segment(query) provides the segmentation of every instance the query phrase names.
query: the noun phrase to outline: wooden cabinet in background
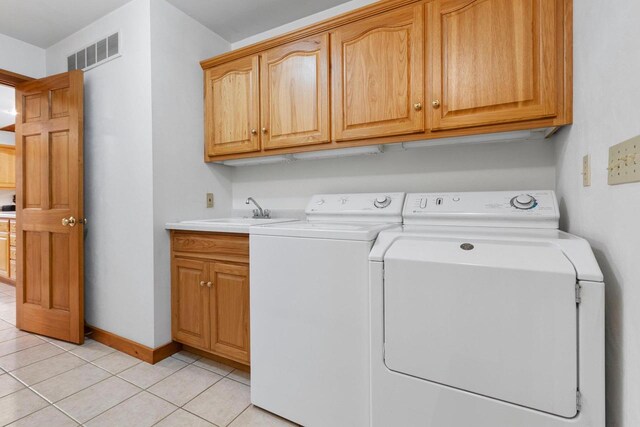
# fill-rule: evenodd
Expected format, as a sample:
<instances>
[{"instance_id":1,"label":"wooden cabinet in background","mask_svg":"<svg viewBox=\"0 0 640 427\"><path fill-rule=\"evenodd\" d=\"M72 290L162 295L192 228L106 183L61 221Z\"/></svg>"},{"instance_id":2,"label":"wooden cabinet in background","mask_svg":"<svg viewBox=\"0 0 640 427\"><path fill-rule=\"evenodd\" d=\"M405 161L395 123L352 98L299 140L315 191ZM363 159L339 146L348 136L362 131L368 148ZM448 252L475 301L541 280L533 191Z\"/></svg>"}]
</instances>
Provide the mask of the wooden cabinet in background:
<instances>
[{"instance_id":1,"label":"wooden cabinet in background","mask_svg":"<svg viewBox=\"0 0 640 427\"><path fill-rule=\"evenodd\" d=\"M425 75L424 52L424 4L417 4L340 27L331 33L332 49L333 138L339 141L424 132L424 85Z\"/></svg>"},{"instance_id":2,"label":"wooden cabinet in background","mask_svg":"<svg viewBox=\"0 0 640 427\"><path fill-rule=\"evenodd\" d=\"M266 150L270 149L330 142L329 118L330 114L329 91L329 35L325 34L294 42L269 50L261 55L261 123L262 145Z\"/></svg>"},{"instance_id":3,"label":"wooden cabinet in background","mask_svg":"<svg viewBox=\"0 0 640 427\"><path fill-rule=\"evenodd\" d=\"M7 231L0 231L0 277L9 278L10 274L10 246L8 228L8 221L0 219L0 228L4 221L6 221L7 227Z\"/></svg>"},{"instance_id":4,"label":"wooden cabinet in background","mask_svg":"<svg viewBox=\"0 0 640 427\"><path fill-rule=\"evenodd\" d=\"M172 336L175 341L205 352L248 366L250 361L249 320L249 236L231 234L172 231L171 237L172 253Z\"/></svg>"},{"instance_id":5,"label":"wooden cabinet in background","mask_svg":"<svg viewBox=\"0 0 640 427\"><path fill-rule=\"evenodd\" d=\"M259 110L258 55L244 58L207 70L205 77L205 125L206 155L211 156L251 152L260 150L259 125Z\"/></svg>"},{"instance_id":6,"label":"wooden cabinet in background","mask_svg":"<svg viewBox=\"0 0 640 427\"><path fill-rule=\"evenodd\" d=\"M434 2L435 11L431 23L431 43L433 51L433 76L431 92L432 129L449 129L553 117L558 114L558 91L563 81L557 82L562 58L558 56L557 43L562 42L562 31L558 27L558 0L442 0Z\"/></svg>"},{"instance_id":7,"label":"wooden cabinet in background","mask_svg":"<svg viewBox=\"0 0 640 427\"><path fill-rule=\"evenodd\" d=\"M16 159L14 146L4 145L0 145L0 189L14 189L16 186L15 167Z\"/></svg>"}]
</instances>

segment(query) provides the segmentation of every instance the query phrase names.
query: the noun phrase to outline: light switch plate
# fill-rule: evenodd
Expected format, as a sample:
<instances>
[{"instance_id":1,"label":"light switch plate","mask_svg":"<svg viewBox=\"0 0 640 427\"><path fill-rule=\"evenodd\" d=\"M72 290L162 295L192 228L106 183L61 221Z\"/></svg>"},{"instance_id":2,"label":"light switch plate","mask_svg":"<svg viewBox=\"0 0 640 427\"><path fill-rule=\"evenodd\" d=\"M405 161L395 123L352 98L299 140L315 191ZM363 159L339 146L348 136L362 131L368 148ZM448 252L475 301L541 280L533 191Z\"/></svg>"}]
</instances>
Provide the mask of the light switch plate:
<instances>
[{"instance_id":1,"label":"light switch plate","mask_svg":"<svg viewBox=\"0 0 640 427\"><path fill-rule=\"evenodd\" d=\"M582 168L583 186L587 187L591 186L591 168L590 155L588 154L583 156Z\"/></svg>"},{"instance_id":2,"label":"light switch plate","mask_svg":"<svg viewBox=\"0 0 640 427\"><path fill-rule=\"evenodd\" d=\"M206 194L207 204L207 208L213 208L214 206L214 197L213 193L208 193Z\"/></svg>"},{"instance_id":3,"label":"light switch plate","mask_svg":"<svg viewBox=\"0 0 640 427\"><path fill-rule=\"evenodd\" d=\"M640 181L640 135L631 139L610 147L609 152L608 179L608 184L613 185Z\"/></svg>"}]
</instances>

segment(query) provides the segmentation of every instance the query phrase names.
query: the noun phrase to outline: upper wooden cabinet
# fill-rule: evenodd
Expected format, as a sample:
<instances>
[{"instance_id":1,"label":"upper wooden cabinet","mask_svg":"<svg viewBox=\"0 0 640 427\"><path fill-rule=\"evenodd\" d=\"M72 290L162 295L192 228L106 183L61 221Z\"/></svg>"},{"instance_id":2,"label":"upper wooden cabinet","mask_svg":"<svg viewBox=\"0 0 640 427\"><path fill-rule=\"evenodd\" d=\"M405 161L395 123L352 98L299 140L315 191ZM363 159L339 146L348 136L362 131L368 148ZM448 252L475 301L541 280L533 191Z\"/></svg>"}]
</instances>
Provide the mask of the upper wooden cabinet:
<instances>
[{"instance_id":1,"label":"upper wooden cabinet","mask_svg":"<svg viewBox=\"0 0 640 427\"><path fill-rule=\"evenodd\" d=\"M448 129L526 120L556 116L558 111L557 94L558 59L556 45L563 38L557 26L557 0L442 0L434 3L435 10L431 24L431 43L433 51L433 75L431 93L432 129Z\"/></svg>"},{"instance_id":2,"label":"upper wooden cabinet","mask_svg":"<svg viewBox=\"0 0 640 427\"><path fill-rule=\"evenodd\" d=\"M206 161L221 161L241 158L271 156L349 147L543 128L550 130L572 122L572 0L384 0L257 44L241 48L201 62L206 74Z\"/></svg>"},{"instance_id":3,"label":"upper wooden cabinet","mask_svg":"<svg viewBox=\"0 0 640 427\"><path fill-rule=\"evenodd\" d=\"M15 146L4 145L0 145L0 189L13 189L16 187L15 160Z\"/></svg>"},{"instance_id":4,"label":"upper wooden cabinet","mask_svg":"<svg viewBox=\"0 0 640 427\"><path fill-rule=\"evenodd\" d=\"M259 126L259 110L258 55L241 59L207 70L205 76L205 126L206 154L210 156L258 151L260 147L258 130Z\"/></svg>"},{"instance_id":5,"label":"upper wooden cabinet","mask_svg":"<svg viewBox=\"0 0 640 427\"><path fill-rule=\"evenodd\" d=\"M424 7L422 3L406 7L341 27L331 33L332 43L333 137L338 141L404 134L424 131Z\"/></svg>"},{"instance_id":6,"label":"upper wooden cabinet","mask_svg":"<svg viewBox=\"0 0 640 427\"><path fill-rule=\"evenodd\" d=\"M261 130L263 148L270 149L330 142L329 125L329 35L325 34L272 49L261 55Z\"/></svg>"}]
</instances>

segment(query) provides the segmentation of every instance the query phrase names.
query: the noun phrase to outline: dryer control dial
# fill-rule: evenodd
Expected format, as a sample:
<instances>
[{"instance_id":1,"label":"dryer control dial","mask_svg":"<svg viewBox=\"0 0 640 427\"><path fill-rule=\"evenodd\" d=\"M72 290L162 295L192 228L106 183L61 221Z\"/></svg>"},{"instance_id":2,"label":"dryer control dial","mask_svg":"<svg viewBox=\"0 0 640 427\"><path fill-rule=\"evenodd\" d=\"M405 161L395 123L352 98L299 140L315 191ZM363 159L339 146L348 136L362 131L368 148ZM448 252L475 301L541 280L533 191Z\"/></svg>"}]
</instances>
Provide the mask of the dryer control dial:
<instances>
[{"instance_id":1,"label":"dryer control dial","mask_svg":"<svg viewBox=\"0 0 640 427\"><path fill-rule=\"evenodd\" d=\"M390 205L391 201L391 199L388 195L383 197L377 197L374 202L374 206L377 208L384 208Z\"/></svg>"},{"instance_id":2,"label":"dryer control dial","mask_svg":"<svg viewBox=\"0 0 640 427\"><path fill-rule=\"evenodd\" d=\"M537 204L537 200L532 196L528 194L521 194L511 199L511 205L517 209L526 210L534 208Z\"/></svg>"}]
</instances>

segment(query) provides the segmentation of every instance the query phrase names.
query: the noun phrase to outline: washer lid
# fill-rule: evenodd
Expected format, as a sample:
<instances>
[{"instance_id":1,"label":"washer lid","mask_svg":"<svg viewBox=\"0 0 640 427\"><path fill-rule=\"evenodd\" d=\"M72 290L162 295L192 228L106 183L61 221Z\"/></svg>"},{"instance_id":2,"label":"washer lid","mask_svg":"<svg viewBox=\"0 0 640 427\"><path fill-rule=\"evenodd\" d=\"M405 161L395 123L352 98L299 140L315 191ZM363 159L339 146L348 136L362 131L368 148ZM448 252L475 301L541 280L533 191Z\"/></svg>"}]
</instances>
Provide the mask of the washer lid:
<instances>
[{"instance_id":1,"label":"washer lid","mask_svg":"<svg viewBox=\"0 0 640 427\"><path fill-rule=\"evenodd\" d=\"M576 416L577 364L576 275L572 265L556 246L539 243L471 241L455 239L410 240L402 239L392 244L385 256L384 283L385 363L391 370L496 399L565 417Z\"/></svg>"},{"instance_id":2,"label":"washer lid","mask_svg":"<svg viewBox=\"0 0 640 427\"><path fill-rule=\"evenodd\" d=\"M290 237L315 238L346 240L371 241L375 239L380 231L391 228L399 228L398 224L380 223L348 222L317 222L302 221L298 222L293 222L250 227L250 235L264 235Z\"/></svg>"}]
</instances>

